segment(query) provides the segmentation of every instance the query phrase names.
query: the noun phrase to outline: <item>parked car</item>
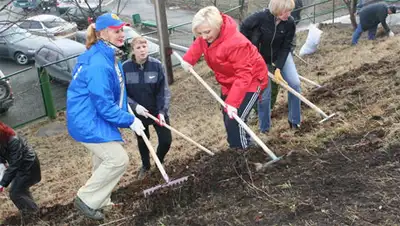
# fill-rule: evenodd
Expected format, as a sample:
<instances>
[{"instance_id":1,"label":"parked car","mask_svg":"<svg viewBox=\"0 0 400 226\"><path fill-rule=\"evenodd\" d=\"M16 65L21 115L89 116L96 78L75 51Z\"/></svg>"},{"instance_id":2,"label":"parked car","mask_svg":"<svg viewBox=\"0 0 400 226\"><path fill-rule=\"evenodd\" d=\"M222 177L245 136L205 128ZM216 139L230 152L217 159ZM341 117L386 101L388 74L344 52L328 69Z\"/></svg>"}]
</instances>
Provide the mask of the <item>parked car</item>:
<instances>
[{"instance_id":1,"label":"parked car","mask_svg":"<svg viewBox=\"0 0 400 226\"><path fill-rule=\"evenodd\" d=\"M9 79L1 79L2 78L6 77L0 69L0 109L0 114L7 112L10 107L13 106L14 102L14 99L12 91L10 81L9 83Z\"/></svg>"},{"instance_id":2,"label":"parked car","mask_svg":"<svg viewBox=\"0 0 400 226\"><path fill-rule=\"evenodd\" d=\"M35 53L35 66L38 67L54 62L74 56L83 53L86 49L84 45L75 41L68 39L58 39L51 42L45 44L38 49ZM72 78L71 74L74 67L77 61L76 57L44 67L49 74L51 78L57 81L64 83L69 83Z\"/></svg>"},{"instance_id":3,"label":"parked car","mask_svg":"<svg viewBox=\"0 0 400 226\"><path fill-rule=\"evenodd\" d=\"M35 9L41 4L41 0L14 0L13 3L14 7L21 8L25 11L26 11L30 10Z\"/></svg>"},{"instance_id":4,"label":"parked car","mask_svg":"<svg viewBox=\"0 0 400 226\"><path fill-rule=\"evenodd\" d=\"M68 9L76 6L76 4L74 0L57 0L56 7L56 8L60 15L65 13Z\"/></svg>"},{"instance_id":5,"label":"parked car","mask_svg":"<svg viewBox=\"0 0 400 226\"><path fill-rule=\"evenodd\" d=\"M25 19L18 23L18 26L29 31L34 34L54 38L74 38L77 30L77 25L74 23L70 23L59 17L53 15L47 14L43 14L35 16Z\"/></svg>"},{"instance_id":6,"label":"parked car","mask_svg":"<svg viewBox=\"0 0 400 226\"><path fill-rule=\"evenodd\" d=\"M27 30L19 28L19 27L13 24L7 23L0 23L0 57L5 58L13 59L17 64L21 65L25 65L34 59L34 54L37 48L46 43L50 41L49 39L44 37L31 34Z\"/></svg>"},{"instance_id":7,"label":"parked car","mask_svg":"<svg viewBox=\"0 0 400 226\"><path fill-rule=\"evenodd\" d=\"M75 6L75 7L70 8L63 14L60 16L65 20L71 22L75 22L77 25L79 30L87 29L87 28L90 23L95 21L97 17L103 14L109 12L105 10L101 10L101 11L97 8L92 8L92 10L87 9L83 7L79 7Z\"/></svg>"}]
</instances>

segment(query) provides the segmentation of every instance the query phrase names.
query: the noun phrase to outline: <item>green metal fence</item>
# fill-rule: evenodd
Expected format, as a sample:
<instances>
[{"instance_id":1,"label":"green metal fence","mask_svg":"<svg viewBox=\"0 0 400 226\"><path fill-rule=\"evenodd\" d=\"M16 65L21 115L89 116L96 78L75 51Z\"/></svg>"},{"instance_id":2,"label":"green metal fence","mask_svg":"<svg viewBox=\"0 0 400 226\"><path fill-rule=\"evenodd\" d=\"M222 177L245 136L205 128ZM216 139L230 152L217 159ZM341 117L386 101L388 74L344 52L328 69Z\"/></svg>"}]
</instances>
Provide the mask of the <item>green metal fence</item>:
<instances>
[{"instance_id":1,"label":"green metal fence","mask_svg":"<svg viewBox=\"0 0 400 226\"><path fill-rule=\"evenodd\" d=\"M0 116L0 120L16 128L20 127L28 123L47 117L53 120L57 115L57 111L61 111L65 110L67 84L52 82L51 76L46 72L46 68L52 65L77 57L77 54L68 58L59 60L42 66L38 68L34 67L29 67L7 75L0 80L9 79L14 90L15 102L14 106L10 108L9 112ZM313 9L313 14L304 16L302 20L310 20L311 22L315 22L317 17L331 14L332 19L333 19L337 10L344 9L347 5L337 5L337 2L341 2L341 0L323 0L323 1L306 6L305 6L297 10ZM316 7L323 4L332 4L330 9L317 12ZM227 10L225 13L229 13L242 8L244 6L240 5ZM192 41L192 36L186 35L188 40L185 40L185 46L189 46ZM177 28L189 25L191 22L174 25L174 28ZM146 35L153 35L157 33L157 30L143 34ZM174 32L170 37L171 42L174 42ZM400 1L387 0L387 2L398 2ZM25 80L25 85L19 80Z\"/></svg>"},{"instance_id":2,"label":"green metal fence","mask_svg":"<svg viewBox=\"0 0 400 226\"><path fill-rule=\"evenodd\" d=\"M309 5L301 7L293 11L302 11L302 19L297 21L305 21L309 20L312 23L316 23L318 18L321 17L330 15L329 18L332 19L332 23L334 23L334 20L337 15L335 14L339 11L342 10L347 10L347 6L344 2L343 0L323 0ZM400 2L399 0L382 0L385 2L390 3L388 4L398 3ZM380 2L378 1L374 1L372 2L365 3L364 6L375 2ZM324 10L319 10L322 6L326 6ZM307 9L311 9L311 13L306 13ZM343 14L348 14L348 11L344 11L346 12Z\"/></svg>"}]
</instances>

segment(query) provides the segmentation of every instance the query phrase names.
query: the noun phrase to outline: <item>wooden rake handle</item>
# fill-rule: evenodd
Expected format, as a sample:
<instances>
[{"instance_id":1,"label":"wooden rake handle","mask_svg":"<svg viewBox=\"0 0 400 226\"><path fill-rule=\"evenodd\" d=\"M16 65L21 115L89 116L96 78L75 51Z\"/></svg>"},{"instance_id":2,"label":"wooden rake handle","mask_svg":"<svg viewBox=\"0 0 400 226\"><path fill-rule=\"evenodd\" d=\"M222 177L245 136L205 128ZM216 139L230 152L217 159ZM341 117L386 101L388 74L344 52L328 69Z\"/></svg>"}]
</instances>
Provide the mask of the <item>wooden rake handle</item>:
<instances>
[{"instance_id":1,"label":"wooden rake handle","mask_svg":"<svg viewBox=\"0 0 400 226\"><path fill-rule=\"evenodd\" d=\"M215 154L203 146L199 144L190 138L180 132L169 125L165 123L164 122L163 126L172 131L176 133L180 136L186 140L190 142L199 148L207 153L212 156ZM148 117L157 122L159 122L159 119L150 114L147 114Z\"/></svg>"},{"instance_id":2,"label":"wooden rake handle","mask_svg":"<svg viewBox=\"0 0 400 226\"><path fill-rule=\"evenodd\" d=\"M297 97L311 108L316 111L320 114L325 118L326 118L330 117L326 114L319 108L310 101L303 96L292 88L286 84L282 82L275 80L275 78L273 74L269 72L268 73L269 77L270 77L277 83L283 87L291 93Z\"/></svg>"},{"instance_id":3,"label":"wooden rake handle","mask_svg":"<svg viewBox=\"0 0 400 226\"><path fill-rule=\"evenodd\" d=\"M299 78L304 81L315 86L319 88L322 86L317 83L311 80L300 75L299 74Z\"/></svg>"},{"instance_id":4,"label":"wooden rake handle","mask_svg":"<svg viewBox=\"0 0 400 226\"><path fill-rule=\"evenodd\" d=\"M234 113L234 118L245 130L251 137L254 141L256 141L259 146L273 159L271 160L278 160L277 156L268 148L246 124L242 121L240 117L235 114ZM223 107L225 107L225 103L224 102L206 82L192 69L191 67L190 72L212 95ZM183 61L182 57L177 53L174 51L173 53L179 60L181 62Z\"/></svg>"},{"instance_id":5,"label":"wooden rake handle","mask_svg":"<svg viewBox=\"0 0 400 226\"><path fill-rule=\"evenodd\" d=\"M152 145L147 137L143 131L141 135L140 135L143 139L152 157L155 162L157 167L161 173L163 177L167 184L168 182L169 184L170 179L160 161ZM128 103L128 111L133 115L135 115L132 110Z\"/></svg>"},{"instance_id":6,"label":"wooden rake handle","mask_svg":"<svg viewBox=\"0 0 400 226\"><path fill-rule=\"evenodd\" d=\"M278 159L277 157L257 136L243 121L238 115L234 114L233 116L234 118L245 130L260 147L274 160ZM225 107L225 103L205 81L191 68L190 71L196 78L212 95L223 107Z\"/></svg>"}]
</instances>

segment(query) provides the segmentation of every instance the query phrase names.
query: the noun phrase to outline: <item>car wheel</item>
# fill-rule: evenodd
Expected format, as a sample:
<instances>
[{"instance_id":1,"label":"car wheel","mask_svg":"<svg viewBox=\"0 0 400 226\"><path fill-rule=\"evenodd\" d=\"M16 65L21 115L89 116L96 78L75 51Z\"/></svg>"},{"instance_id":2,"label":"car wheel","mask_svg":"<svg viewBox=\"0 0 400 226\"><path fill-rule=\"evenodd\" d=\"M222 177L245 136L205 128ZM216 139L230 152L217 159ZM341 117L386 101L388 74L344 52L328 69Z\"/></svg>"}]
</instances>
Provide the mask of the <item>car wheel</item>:
<instances>
[{"instance_id":1,"label":"car wheel","mask_svg":"<svg viewBox=\"0 0 400 226\"><path fill-rule=\"evenodd\" d=\"M10 94L11 90L9 85L6 81L2 80L0 80L0 101L2 101L2 100L7 98Z\"/></svg>"},{"instance_id":2,"label":"car wheel","mask_svg":"<svg viewBox=\"0 0 400 226\"><path fill-rule=\"evenodd\" d=\"M0 114L3 114L5 113L10 109L6 108L0 108Z\"/></svg>"},{"instance_id":3,"label":"car wheel","mask_svg":"<svg viewBox=\"0 0 400 226\"><path fill-rule=\"evenodd\" d=\"M25 54L21 52L17 52L15 55L15 60L17 64L22 65L27 65L29 61L28 56Z\"/></svg>"}]
</instances>

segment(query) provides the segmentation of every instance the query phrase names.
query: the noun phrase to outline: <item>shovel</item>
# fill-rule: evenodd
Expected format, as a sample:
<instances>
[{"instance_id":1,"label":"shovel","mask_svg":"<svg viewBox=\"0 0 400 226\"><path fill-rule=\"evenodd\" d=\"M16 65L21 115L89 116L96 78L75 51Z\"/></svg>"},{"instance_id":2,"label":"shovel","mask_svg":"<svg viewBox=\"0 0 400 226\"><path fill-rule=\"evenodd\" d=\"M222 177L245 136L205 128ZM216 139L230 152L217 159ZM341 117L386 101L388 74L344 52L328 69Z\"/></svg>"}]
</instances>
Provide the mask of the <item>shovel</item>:
<instances>
[{"instance_id":1,"label":"shovel","mask_svg":"<svg viewBox=\"0 0 400 226\"><path fill-rule=\"evenodd\" d=\"M170 179L165 170L156 153L153 147L144 132L140 135L143 139L152 157L155 162L157 167L161 173L166 183L155 186L150 188L143 191L145 197L146 197L158 190L165 187L175 186L180 184L188 180L188 176L173 180L170 180ZM134 115L134 114L128 103L128 109L130 113Z\"/></svg>"},{"instance_id":2,"label":"shovel","mask_svg":"<svg viewBox=\"0 0 400 226\"><path fill-rule=\"evenodd\" d=\"M297 97L306 104L321 115L324 118L318 123L322 123L328 120L334 116L335 116L335 113L328 115L315 105L310 101L303 96L292 88L290 87L286 84L276 80L275 79L274 75L272 73L268 72L269 77L270 77L277 83L283 87Z\"/></svg>"}]
</instances>

